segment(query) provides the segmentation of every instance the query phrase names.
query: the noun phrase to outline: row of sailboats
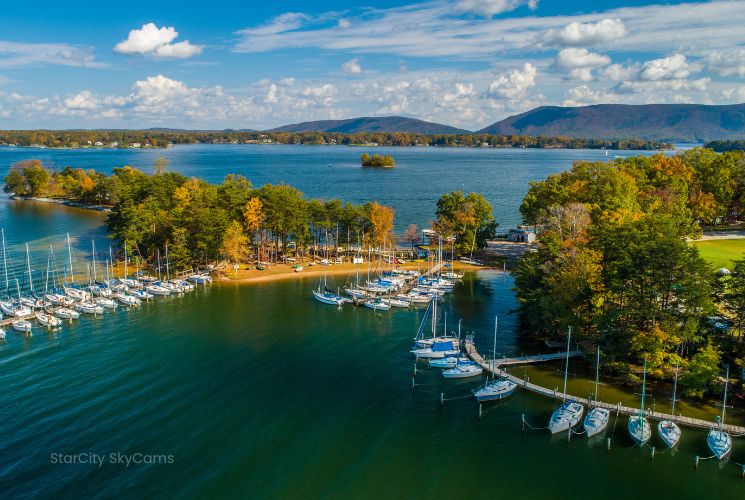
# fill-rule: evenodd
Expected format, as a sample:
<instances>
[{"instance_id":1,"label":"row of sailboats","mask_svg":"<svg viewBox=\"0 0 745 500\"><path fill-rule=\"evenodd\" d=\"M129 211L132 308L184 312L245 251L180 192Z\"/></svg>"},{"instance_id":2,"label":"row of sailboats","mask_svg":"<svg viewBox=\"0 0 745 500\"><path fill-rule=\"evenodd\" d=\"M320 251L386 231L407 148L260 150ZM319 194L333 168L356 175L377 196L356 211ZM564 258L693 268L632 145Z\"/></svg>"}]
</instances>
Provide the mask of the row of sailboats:
<instances>
[{"instance_id":1,"label":"row of sailboats","mask_svg":"<svg viewBox=\"0 0 745 500\"><path fill-rule=\"evenodd\" d=\"M4 229L0 229L2 244L3 273L5 284L5 295L0 301L0 319L4 315L14 318L12 325L14 330L29 335L32 329L31 320L36 319L42 327L50 329L60 326L63 320L76 320L83 314L101 315L107 309L115 309L120 305L134 307L156 295L167 295L193 290L195 284L208 283L212 280L207 274L196 274L185 279L170 279L168 258L166 249L166 281L161 281L160 265L158 269L159 279L142 276L138 264L135 276L129 276L129 256L126 243L124 249L124 278L113 278L113 255L110 247L104 277L99 282L95 242L91 242L91 261L88 265L88 285L76 284L69 233L66 237L67 254L64 279L60 279L53 249L50 244L47 259L47 267L43 292L34 287L28 244L25 245L25 272L28 276L26 295L22 295L19 280L14 277L17 298L10 294L10 277ZM5 332L0 329L0 338L5 338Z\"/></svg>"}]
</instances>

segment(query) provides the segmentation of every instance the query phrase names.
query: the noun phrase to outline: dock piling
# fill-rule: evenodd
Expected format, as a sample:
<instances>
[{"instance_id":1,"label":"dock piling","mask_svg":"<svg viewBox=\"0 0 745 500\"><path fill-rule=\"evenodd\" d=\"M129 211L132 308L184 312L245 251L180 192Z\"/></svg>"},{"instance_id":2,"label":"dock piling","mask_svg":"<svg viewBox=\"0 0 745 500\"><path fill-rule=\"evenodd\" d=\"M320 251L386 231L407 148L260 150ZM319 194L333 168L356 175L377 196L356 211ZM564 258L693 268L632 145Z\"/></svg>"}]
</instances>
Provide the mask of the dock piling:
<instances>
[{"instance_id":1,"label":"dock piling","mask_svg":"<svg viewBox=\"0 0 745 500\"><path fill-rule=\"evenodd\" d=\"M444 407L444 393L441 392L440 397L440 403L441 407Z\"/></svg>"},{"instance_id":2,"label":"dock piling","mask_svg":"<svg viewBox=\"0 0 745 500\"><path fill-rule=\"evenodd\" d=\"M610 451L611 447L611 438L609 438L611 437L607 438L607 450Z\"/></svg>"},{"instance_id":3,"label":"dock piling","mask_svg":"<svg viewBox=\"0 0 745 500\"><path fill-rule=\"evenodd\" d=\"M483 404L479 403L479 411L478 418L481 419L482 415L482 405Z\"/></svg>"},{"instance_id":4,"label":"dock piling","mask_svg":"<svg viewBox=\"0 0 745 500\"><path fill-rule=\"evenodd\" d=\"M698 468L699 464L700 457L699 456L695 456L695 462L694 467L697 468Z\"/></svg>"}]
</instances>

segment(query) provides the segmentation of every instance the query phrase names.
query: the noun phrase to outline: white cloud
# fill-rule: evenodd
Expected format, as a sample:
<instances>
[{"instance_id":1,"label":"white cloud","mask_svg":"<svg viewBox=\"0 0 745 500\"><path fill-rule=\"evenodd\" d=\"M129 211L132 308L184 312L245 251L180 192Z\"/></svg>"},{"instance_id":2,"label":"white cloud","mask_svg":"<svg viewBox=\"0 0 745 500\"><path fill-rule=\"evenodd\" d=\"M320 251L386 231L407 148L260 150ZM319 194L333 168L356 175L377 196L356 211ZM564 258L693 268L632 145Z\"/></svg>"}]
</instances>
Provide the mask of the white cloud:
<instances>
[{"instance_id":1,"label":"white cloud","mask_svg":"<svg viewBox=\"0 0 745 500\"><path fill-rule=\"evenodd\" d=\"M588 46L612 41L624 37L627 33L626 27L621 19L612 19L606 18L596 22L584 23L574 21L560 29L550 29L540 39L544 45L577 46Z\"/></svg>"},{"instance_id":2,"label":"white cloud","mask_svg":"<svg viewBox=\"0 0 745 500\"><path fill-rule=\"evenodd\" d=\"M738 88L732 88L724 90L721 93L722 97L728 100L739 102L745 101L745 86L742 86Z\"/></svg>"},{"instance_id":3,"label":"white cloud","mask_svg":"<svg viewBox=\"0 0 745 500\"><path fill-rule=\"evenodd\" d=\"M686 79L691 73L691 69L685 56L681 54L675 54L668 57L652 60L645 62L640 76L644 80L654 81L676 79Z\"/></svg>"},{"instance_id":4,"label":"white cloud","mask_svg":"<svg viewBox=\"0 0 745 500\"><path fill-rule=\"evenodd\" d=\"M581 106L590 104L605 103L611 103L619 101L619 96L606 89L600 90L595 90L586 85L582 85L568 90L566 93L562 106Z\"/></svg>"},{"instance_id":5,"label":"white cloud","mask_svg":"<svg viewBox=\"0 0 745 500\"><path fill-rule=\"evenodd\" d=\"M0 41L0 67L18 67L35 64L48 64L77 67L102 67L103 64L96 62L91 48L74 46L68 44L46 43L27 43L7 41Z\"/></svg>"},{"instance_id":6,"label":"white cloud","mask_svg":"<svg viewBox=\"0 0 745 500\"><path fill-rule=\"evenodd\" d=\"M454 7L455 12L460 13L472 14L489 18L498 14L514 10L520 6L527 5L531 10L535 10L538 4L537 0L530 1L524 0L459 0Z\"/></svg>"},{"instance_id":7,"label":"white cloud","mask_svg":"<svg viewBox=\"0 0 745 500\"><path fill-rule=\"evenodd\" d=\"M65 107L72 109L89 110L95 109L99 106L98 100L90 91L85 90L72 97L65 99L64 102Z\"/></svg>"},{"instance_id":8,"label":"white cloud","mask_svg":"<svg viewBox=\"0 0 745 500\"><path fill-rule=\"evenodd\" d=\"M745 77L745 49L737 49L728 51L716 51L709 53L705 60L709 69L713 72L721 76L732 76L736 75L741 77Z\"/></svg>"},{"instance_id":9,"label":"white cloud","mask_svg":"<svg viewBox=\"0 0 745 500\"><path fill-rule=\"evenodd\" d=\"M362 73L362 68L359 62L359 58L354 58L342 64L341 68L343 72L349 74L358 75Z\"/></svg>"},{"instance_id":10,"label":"white cloud","mask_svg":"<svg viewBox=\"0 0 745 500\"><path fill-rule=\"evenodd\" d=\"M530 63L525 63L522 69L514 69L502 75L490 84L488 91L489 96L500 98L515 99L519 99L525 96L526 92L536 84L537 68Z\"/></svg>"},{"instance_id":11,"label":"white cloud","mask_svg":"<svg viewBox=\"0 0 745 500\"><path fill-rule=\"evenodd\" d=\"M664 90L671 91L692 90L702 92L706 90L712 79L705 77L694 80L679 79L657 80L635 81L626 81L619 84L618 87L619 91L635 92L637 93Z\"/></svg>"},{"instance_id":12,"label":"white cloud","mask_svg":"<svg viewBox=\"0 0 745 500\"><path fill-rule=\"evenodd\" d=\"M294 77L287 77L279 80L279 85L286 86L293 86L296 80Z\"/></svg>"},{"instance_id":13,"label":"white cloud","mask_svg":"<svg viewBox=\"0 0 745 500\"><path fill-rule=\"evenodd\" d=\"M556 57L556 65L563 68L592 68L607 65L612 61L608 56L588 51L586 48L576 48L572 47L561 50Z\"/></svg>"},{"instance_id":14,"label":"white cloud","mask_svg":"<svg viewBox=\"0 0 745 500\"><path fill-rule=\"evenodd\" d=\"M341 18L343 19L339 19L337 24L339 28L344 29L350 28L351 26L351 21L347 19Z\"/></svg>"},{"instance_id":15,"label":"white cloud","mask_svg":"<svg viewBox=\"0 0 745 500\"><path fill-rule=\"evenodd\" d=\"M134 54L147 55L151 55L163 58L187 58L201 53L204 47L191 44L188 40L172 44L171 42L178 37L178 33L174 27L165 27L159 28L153 23L148 23L143 25L140 29L134 29L130 31L127 38L115 45L113 50L118 53L130 55Z\"/></svg>"},{"instance_id":16,"label":"white cloud","mask_svg":"<svg viewBox=\"0 0 745 500\"><path fill-rule=\"evenodd\" d=\"M628 65L616 64L612 64L608 66L601 71L601 75L606 79L617 82L635 79L637 78L641 68L638 63L633 63Z\"/></svg>"}]
</instances>

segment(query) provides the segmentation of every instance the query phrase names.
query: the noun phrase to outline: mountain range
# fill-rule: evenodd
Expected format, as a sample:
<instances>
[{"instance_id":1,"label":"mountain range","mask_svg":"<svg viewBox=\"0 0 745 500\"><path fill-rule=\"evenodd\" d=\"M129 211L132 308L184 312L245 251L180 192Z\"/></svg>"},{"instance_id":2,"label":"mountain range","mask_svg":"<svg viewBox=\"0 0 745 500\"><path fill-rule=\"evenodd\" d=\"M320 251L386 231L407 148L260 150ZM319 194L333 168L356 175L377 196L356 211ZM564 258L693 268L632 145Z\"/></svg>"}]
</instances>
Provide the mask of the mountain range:
<instances>
[{"instance_id":1,"label":"mountain range","mask_svg":"<svg viewBox=\"0 0 745 500\"><path fill-rule=\"evenodd\" d=\"M399 116L387 116L385 117L363 117L340 120L333 120L311 121L287 125L269 130L269 132L331 132L349 134L367 132L401 132L427 134L466 134L472 132L446 125L428 122L417 119Z\"/></svg>"},{"instance_id":2,"label":"mountain range","mask_svg":"<svg viewBox=\"0 0 745 500\"><path fill-rule=\"evenodd\" d=\"M716 139L726 139L745 138L745 104L724 105L671 104L628 105L603 104L578 107L543 106L499 121L478 132L503 135L560 136L580 138L615 139L631 138L675 142L704 142Z\"/></svg>"},{"instance_id":3,"label":"mountain range","mask_svg":"<svg viewBox=\"0 0 745 500\"><path fill-rule=\"evenodd\" d=\"M629 105L602 104L576 107L543 106L499 121L476 132L501 135L516 135L554 137L558 136L588 139L641 139L672 142L704 142L712 140L737 139L745 138L745 104L724 105L671 104ZM473 132L449 126L401 116L363 117L341 120L329 120L313 121L287 125L268 130L272 132L334 132L346 134L364 132L398 132L428 134L467 134Z\"/></svg>"}]
</instances>

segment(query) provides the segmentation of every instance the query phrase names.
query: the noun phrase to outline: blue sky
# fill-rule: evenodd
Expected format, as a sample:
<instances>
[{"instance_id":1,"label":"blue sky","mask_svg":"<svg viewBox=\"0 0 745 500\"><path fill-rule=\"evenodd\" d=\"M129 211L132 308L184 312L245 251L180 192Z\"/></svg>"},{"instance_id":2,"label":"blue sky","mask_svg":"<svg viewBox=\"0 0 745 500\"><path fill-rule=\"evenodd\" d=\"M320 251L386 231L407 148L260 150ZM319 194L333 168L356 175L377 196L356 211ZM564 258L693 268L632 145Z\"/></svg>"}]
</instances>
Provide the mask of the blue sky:
<instances>
[{"instance_id":1,"label":"blue sky","mask_svg":"<svg viewBox=\"0 0 745 500\"><path fill-rule=\"evenodd\" d=\"M474 130L539 105L580 105L600 103L745 103L745 1L649 3L641 1L437 0L422 2L391 1L175 2L144 2L136 0L122 4L79 2L8 2L0 19L0 128L145 128L155 126L193 128L266 128L299 121L382 115L406 115Z\"/></svg>"}]
</instances>

